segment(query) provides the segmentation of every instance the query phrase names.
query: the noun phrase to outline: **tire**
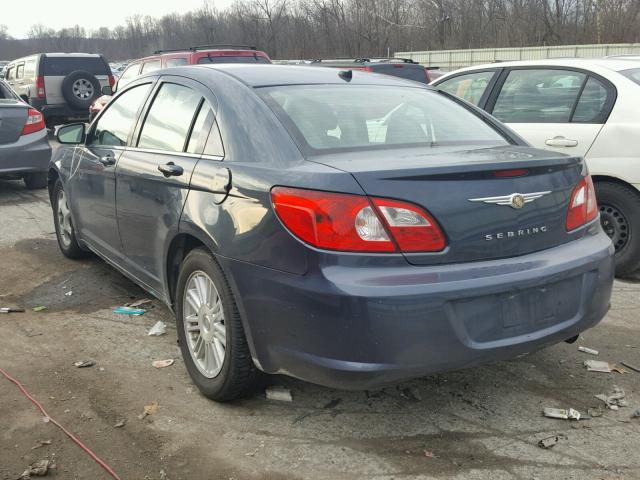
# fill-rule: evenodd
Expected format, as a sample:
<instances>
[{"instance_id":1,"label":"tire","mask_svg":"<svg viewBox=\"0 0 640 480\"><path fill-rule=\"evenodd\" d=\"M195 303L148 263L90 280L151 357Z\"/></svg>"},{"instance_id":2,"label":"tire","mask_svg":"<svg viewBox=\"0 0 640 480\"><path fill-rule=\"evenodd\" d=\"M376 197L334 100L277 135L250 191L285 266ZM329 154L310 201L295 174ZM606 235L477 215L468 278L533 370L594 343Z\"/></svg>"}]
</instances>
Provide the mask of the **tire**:
<instances>
[{"instance_id":1,"label":"tire","mask_svg":"<svg viewBox=\"0 0 640 480\"><path fill-rule=\"evenodd\" d=\"M42 189L46 187L48 183L47 172L38 172L36 173L28 173L23 175L23 180L27 188L31 190L38 189Z\"/></svg>"},{"instance_id":2,"label":"tire","mask_svg":"<svg viewBox=\"0 0 640 480\"><path fill-rule=\"evenodd\" d=\"M627 276L640 268L640 193L631 187L625 185L609 182L597 182L595 186L597 199L600 211L602 227L612 239L615 248L616 276Z\"/></svg>"},{"instance_id":3,"label":"tire","mask_svg":"<svg viewBox=\"0 0 640 480\"><path fill-rule=\"evenodd\" d=\"M187 255L181 266L176 289L176 322L181 351L187 370L193 381L204 396L219 402L231 401L247 395L255 385L257 370L253 363L235 299L223 272L213 256L203 248L196 248ZM202 312L194 316L193 287L199 281L211 281L218 295L219 302L215 301L216 297L215 291L209 290L209 301L200 302L209 305L209 314L205 316ZM216 342L220 343L220 335L224 330L224 355L221 363L219 354L215 355ZM222 321L215 319L215 312L222 312ZM205 362L208 347L212 350L209 354L210 364ZM221 306L221 310L215 307L210 308L213 304ZM203 352L199 359L197 351ZM211 368L205 373L208 364ZM187 321L187 315L193 320ZM191 328L189 333L186 328ZM191 301L185 297L191 297Z\"/></svg>"},{"instance_id":4,"label":"tire","mask_svg":"<svg viewBox=\"0 0 640 480\"><path fill-rule=\"evenodd\" d=\"M60 217L61 213L59 207L59 201L64 200L66 205L66 194L61 200L61 191L64 195L64 190L60 179L57 179L54 185L53 192L51 199L56 236L60 250L67 258L74 259L84 258L88 256L88 252L80 247L77 240L74 226L69 214L66 226L69 231L63 232ZM68 211L68 204L66 206Z\"/></svg>"},{"instance_id":5,"label":"tire","mask_svg":"<svg viewBox=\"0 0 640 480\"><path fill-rule=\"evenodd\" d=\"M95 76L89 72L81 70L77 70L70 73L63 79L61 89L64 97L70 107L79 110L88 110L91 104L97 97L101 95L101 87L99 82Z\"/></svg>"}]
</instances>

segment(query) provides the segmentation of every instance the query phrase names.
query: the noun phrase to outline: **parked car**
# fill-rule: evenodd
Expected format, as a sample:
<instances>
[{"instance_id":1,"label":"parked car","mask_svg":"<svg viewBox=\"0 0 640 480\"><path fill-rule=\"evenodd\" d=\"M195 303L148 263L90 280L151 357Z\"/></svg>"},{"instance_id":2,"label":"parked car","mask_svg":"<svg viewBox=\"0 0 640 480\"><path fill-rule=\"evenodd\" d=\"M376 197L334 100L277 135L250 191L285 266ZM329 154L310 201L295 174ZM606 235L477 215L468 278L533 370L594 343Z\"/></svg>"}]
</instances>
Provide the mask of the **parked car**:
<instances>
[{"instance_id":1,"label":"parked car","mask_svg":"<svg viewBox=\"0 0 640 480\"><path fill-rule=\"evenodd\" d=\"M437 67L425 67L410 59L394 58L361 58L357 59L319 59L303 64L307 65L364 71L390 75L427 84L442 76L443 72Z\"/></svg>"},{"instance_id":2,"label":"parked car","mask_svg":"<svg viewBox=\"0 0 640 480\"><path fill-rule=\"evenodd\" d=\"M612 240L616 249L616 271L618 275L627 275L640 268L640 123L636 106L640 98L640 63L634 60L613 59L568 59L510 62L472 67L453 72L435 81L433 85L447 92L457 95L487 111L517 132L534 146L551 150L585 157L594 181L603 227Z\"/></svg>"},{"instance_id":3,"label":"parked car","mask_svg":"<svg viewBox=\"0 0 640 480\"><path fill-rule=\"evenodd\" d=\"M17 179L22 178L28 189L46 188L47 184L47 174L52 152L48 140L43 117L41 113L23 102L13 90L4 81L0 79L0 178Z\"/></svg>"},{"instance_id":4,"label":"parked car","mask_svg":"<svg viewBox=\"0 0 640 480\"><path fill-rule=\"evenodd\" d=\"M89 117L89 107L100 94L102 87L115 85L115 80L103 55L82 53L48 53L46 54L37 54L14 60L7 67L6 80L23 100L42 112L48 125L53 125L73 121L86 121Z\"/></svg>"},{"instance_id":5,"label":"parked car","mask_svg":"<svg viewBox=\"0 0 640 480\"><path fill-rule=\"evenodd\" d=\"M49 185L59 247L66 257L77 258L92 250L175 310L180 345L187 370L203 394L216 400L231 400L249 391L257 370L284 374L336 388L370 388L426 374L514 356L569 339L598 323L609 309L614 270L613 245L600 226L591 179L581 158L534 149L485 113L449 95L387 75L290 66L215 65L174 68L140 76L124 87L90 126L75 124L59 128L58 141L74 146L57 150L51 167Z\"/></svg>"},{"instance_id":6,"label":"parked car","mask_svg":"<svg viewBox=\"0 0 640 480\"><path fill-rule=\"evenodd\" d=\"M186 65L231 63L270 64L271 60L266 53L258 50L253 46L221 44L217 45L209 45L195 46L184 49L158 50L151 56L129 62L126 69L121 72L116 85L112 90L112 94L140 75L164 68L176 67ZM92 121L113 96L109 94L98 98L90 107L90 118Z\"/></svg>"}]
</instances>

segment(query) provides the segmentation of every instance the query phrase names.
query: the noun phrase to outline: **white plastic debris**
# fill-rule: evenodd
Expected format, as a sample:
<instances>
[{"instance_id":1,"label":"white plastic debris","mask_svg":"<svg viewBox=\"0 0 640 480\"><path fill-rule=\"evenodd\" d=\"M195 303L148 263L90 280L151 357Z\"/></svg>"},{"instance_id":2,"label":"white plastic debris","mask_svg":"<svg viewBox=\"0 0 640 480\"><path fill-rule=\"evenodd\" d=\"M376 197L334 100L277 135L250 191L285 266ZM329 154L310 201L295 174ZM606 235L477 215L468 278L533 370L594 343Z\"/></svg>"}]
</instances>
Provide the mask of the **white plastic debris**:
<instances>
[{"instance_id":1,"label":"white plastic debris","mask_svg":"<svg viewBox=\"0 0 640 480\"><path fill-rule=\"evenodd\" d=\"M69 291L65 293L65 296L69 296L73 295L73 291Z\"/></svg>"},{"instance_id":2,"label":"white plastic debris","mask_svg":"<svg viewBox=\"0 0 640 480\"><path fill-rule=\"evenodd\" d=\"M590 347L579 346L578 349L578 351L589 354L594 355L599 355L599 351L594 349L588 348Z\"/></svg>"},{"instance_id":3,"label":"white plastic debris","mask_svg":"<svg viewBox=\"0 0 640 480\"><path fill-rule=\"evenodd\" d=\"M543 412L545 417L552 418L563 419L580 420L581 416L580 412L571 408L567 409L549 408L544 408Z\"/></svg>"},{"instance_id":4,"label":"white plastic debris","mask_svg":"<svg viewBox=\"0 0 640 480\"><path fill-rule=\"evenodd\" d=\"M293 402L292 394L290 390L286 388L278 386L270 386L265 389L266 398L269 400L288 402Z\"/></svg>"},{"instance_id":5,"label":"white plastic debris","mask_svg":"<svg viewBox=\"0 0 640 480\"><path fill-rule=\"evenodd\" d=\"M167 359L165 360L156 360L152 362L152 366L158 369L165 368L170 366L174 364L174 359Z\"/></svg>"},{"instance_id":6,"label":"white plastic debris","mask_svg":"<svg viewBox=\"0 0 640 480\"><path fill-rule=\"evenodd\" d=\"M625 393L623 389L619 387L614 385L613 387L613 391L607 395L605 394L599 394L594 396L604 402L609 409L614 410L618 410L619 407L627 407L628 403L625 397Z\"/></svg>"},{"instance_id":7,"label":"white plastic debris","mask_svg":"<svg viewBox=\"0 0 640 480\"><path fill-rule=\"evenodd\" d=\"M603 361L591 360L586 360L584 363L588 371L598 372L603 373L612 373L611 365L607 362Z\"/></svg>"},{"instance_id":8,"label":"white plastic debris","mask_svg":"<svg viewBox=\"0 0 640 480\"><path fill-rule=\"evenodd\" d=\"M162 335L166 333L166 325L163 321L159 321L148 331L148 336L158 336Z\"/></svg>"}]
</instances>

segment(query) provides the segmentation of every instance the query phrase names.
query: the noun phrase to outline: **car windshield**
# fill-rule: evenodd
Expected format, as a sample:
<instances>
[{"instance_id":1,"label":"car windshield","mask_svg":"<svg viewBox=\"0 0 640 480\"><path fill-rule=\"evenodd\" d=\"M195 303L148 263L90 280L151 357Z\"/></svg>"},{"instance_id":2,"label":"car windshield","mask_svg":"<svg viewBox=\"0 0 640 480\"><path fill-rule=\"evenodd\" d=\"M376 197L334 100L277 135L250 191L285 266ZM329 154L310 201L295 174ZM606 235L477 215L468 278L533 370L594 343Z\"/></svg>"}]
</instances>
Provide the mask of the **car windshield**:
<instances>
[{"instance_id":1,"label":"car windshield","mask_svg":"<svg viewBox=\"0 0 640 480\"><path fill-rule=\"evenodd\" d=\"M634 82L640 85L640 68L636 68L632 69L626 70L619 72L621 73L628 78Z\"/></svg>"},{"instance_id":2,"label":"car windshield","mask_svg":"<svg viewBox=\"0 0 640 480\"><path fill-rule=\"evenodd\" d=\"M211 56L203 57L198 59L197 63L200 64L240 63L249 63L256 64L254 63L268 64L270 63L266 58L261 56L255 55L251 55L233 56L223 55L221 56Z\"/></svg>"},{"instance_id":3,"label":"car windshield","mask_svg":"<svg viewBox=\"0 0 640 480\"><path fill-rule=\"evenodd\" d=\"M458 145L471 145L496 146L509 144L505 137L481 118L453 100L446 98L444 94L421 88L363 85L304 85L260 88L260 93L302 148L313 151L323 151L351 149L370 149L410 147L432 147Z\"/></svg>"}]
</instances>

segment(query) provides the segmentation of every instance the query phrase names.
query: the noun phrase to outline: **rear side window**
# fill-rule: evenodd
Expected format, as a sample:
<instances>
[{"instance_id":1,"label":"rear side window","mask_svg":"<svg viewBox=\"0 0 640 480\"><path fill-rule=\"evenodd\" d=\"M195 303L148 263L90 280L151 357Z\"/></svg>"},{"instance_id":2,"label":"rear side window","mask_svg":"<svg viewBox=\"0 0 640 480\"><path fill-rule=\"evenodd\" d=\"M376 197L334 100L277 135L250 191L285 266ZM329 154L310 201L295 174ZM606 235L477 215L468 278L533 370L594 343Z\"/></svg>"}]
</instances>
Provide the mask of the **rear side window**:
<instances>
[{"instance_id":1,"label":"rear side window","mask_svg":"<svg viewBox=\"0 0 640 480\"><path fill-rule=\"evenodd\" d=\"M15 67L11 67L7 69L6 78L8 80L14 80L15 78Z\"/></svg>"},{"instance_id":2,"label":"rear side window","mask_svg":"<svg viewBox=\"0 0 640 480\"><path fill-rule=\"evenodd\" d=\"M13 92L10 87L0 80L0 99L16 99L18 98Z\"/></svg>"},{"instance_id":3,"label":"rear side window","mask_svg":"<svg viewBox=\"0 0 640 480\"><path fill-rule=\"evenodd\" d=\"M202 98L200 94L192 89L178 84L164 83L160 88L150 108L143 125L137 147L159 150L178 152L184 151L186 142L193 120Z\"/></svg>"},{"instance_id":4,"label":"rear side window","mask_svg":"<svg viewBox=\"0 0 640 480\"><path fill-rule=\"evenodd\" d=\"M606 108L608 92L604 85L598 80L590 76L578 101L575 111L571 120L572 122L587 123L599 123L604 122L606 113Z\"/></svg>"},{"instance_id":5,"label":"rear side window","mask_svg":"<svg viewBox=\"0 0 640 480\"><path fill-rule=\"evenodd\" d=\"M25 62L25 66L24 75L27 78L31 78L35 77L35 59L30 59Z\"/></svg>"},{"instance_id":6,"label":"rear side window","mask_svg":"<svg viewBox=\"0 0 640 480\"><path fill-rule=\"evenodd\" d=\"M459 97L475 105L478 105L496 71L485 71L462 75L446 80L436 86L448 93Z\"/></svg>"},{"instance_id":7,"label":"rear side window","mask_svg":"<svg viewBox=\"0 0 640 480\"><path fill-rule=\"evenodd\" d=\"M127 143L127 139L135 121L139 110L142 104L147 97L150 88L150 84L143 84L132 88L121 95L109 103L106 110L98 120L92 135L91 144L97 145L116 146L125 146Z\"/></svg>"},{"instance_id":8,"label":"rear side window","mask_svg":"<svg viewBox=\"0 0 640 480\"><path fill-rule=\"evenodd\" d=\"M186 58L170 58L164 61L167 68L181 66L189 64Z\"/></svg>"},{"instance_id":9,"label":"rear side window","mask_svg":"<svg viewBox=\"0 0 640 480\"><path fill-rule=\"evenodd\" d=\"M146 73L161 69L161 61L159 60L154 60L152 61L146 62L144 63L142 68L141 73Z\"/></svg>"},{"instance_id":10,"label":"rear side window","mask_svg":"<svg viewBox=\"0 0 640 480\"><path fill-rule=\"evenodd\" d=\"M228 56L214 56L202 57L198 59L197 63L200 64L240 63L252 63L269 64L270 62L264 57L256 55L244 56Z\"/></svg>"},{"instance_id":11,"label":"rear side window","mask_svg":"<svg viewBox=\"0 0 640 480\"><path fill-rule=\"evenodd\" d=\"M415 147L433 148L446 145L504 145L509 144L501 133L463 106L439 93L422 88L361 85L306 85L276 87L259 89L262 96L281 119L285 126L302 147L314 150Z\"/></svg>"},{"instance_id":12,"label":"rear side window","mask_svg":"<svg viewBox=\"0 0 640 480\"><path fill-rule=\"evenodd\" d=\"M62 57L56 57L46 56L42 58L41 75L46 76L65 76L74 71L81 70L86 71L94 75L108 75L111 73L109 67L102 57L78 57L74 56Z\"/></svg>"},{"instance_id":13,"label":"rear side window","mask_svg":"<svg viewBox=\"0 0 640 480\"><path fill-rule=\"evenodd\" d=\"M192 153L202 153L212 126L214 122L214 113L209 103L205 99L200 108L198 114L194 123L187 147L187 152Z\"/></svg>"},{"instance_id":14,"label":"rear side window","mask_svg":"<svg viewBox=\"0 0 640 480\"><path fill-rule=\"evenodd\" d=\"M640 68L635 68L637 69L630 69L622 71L620 73L637 84L640 85Z\"/></svg>"},{"instance_id":15,"label":"rear side window","mask_svg":"<svg viewBox=\"0 0 640 480\"><path fill-rule=\"evenodd\" d=\"M24 64L21 64L17 66L16 71L16 79L20 79L24 78Z\"/></svg>"},{"instance_id":16,"label":"rear side window","mask_svg":"<svg viewBox=\"0 0 640 480\"><path fill-rule=\"evenodd\" d=\"M584 73L573 71L553 69L523 69L510 72L500 92L493 110L493 115L505 123L569 123L575 105L586 77Z\"/></svg>"}]
</instances>

